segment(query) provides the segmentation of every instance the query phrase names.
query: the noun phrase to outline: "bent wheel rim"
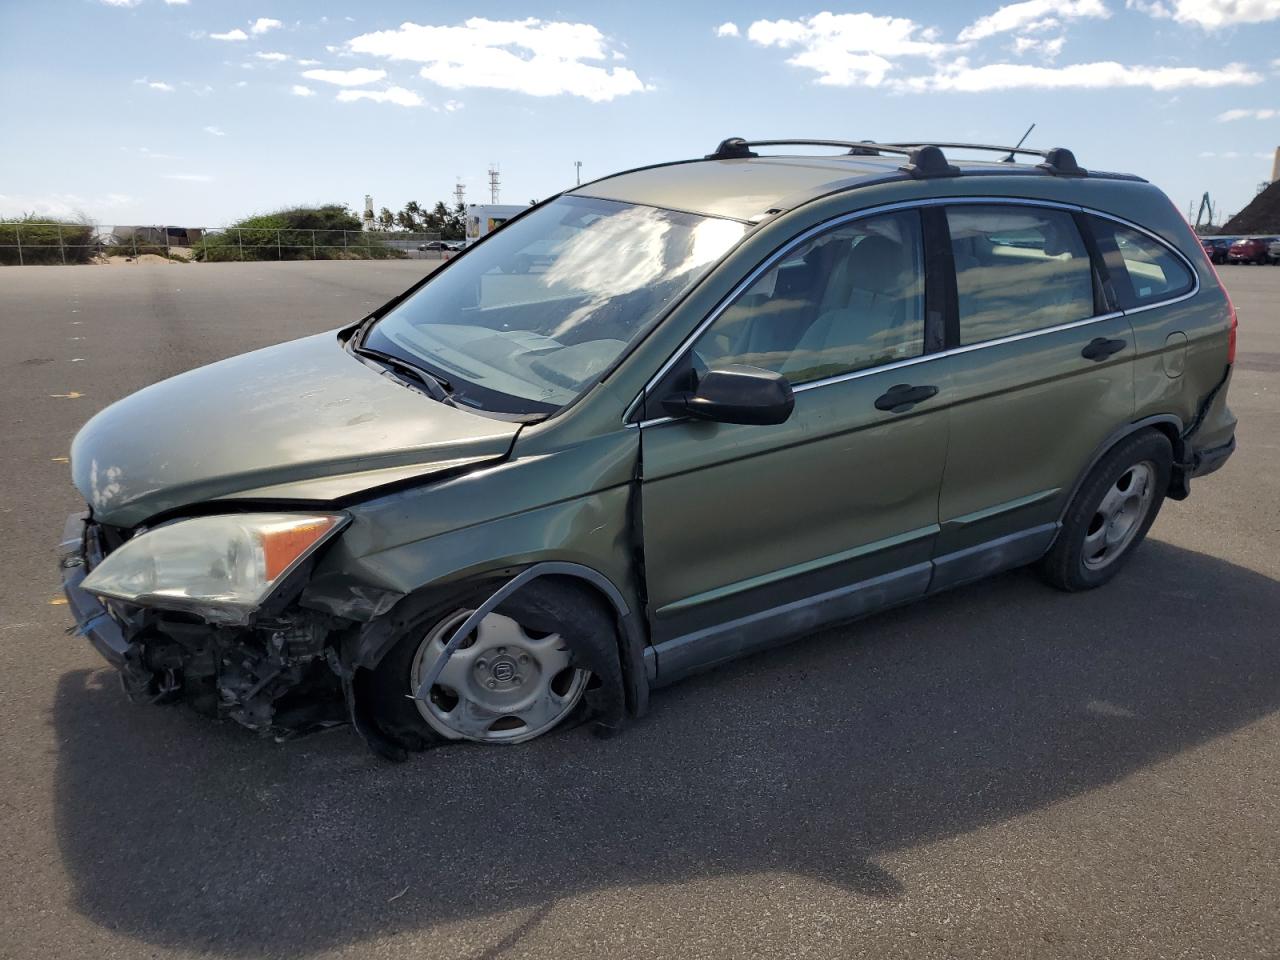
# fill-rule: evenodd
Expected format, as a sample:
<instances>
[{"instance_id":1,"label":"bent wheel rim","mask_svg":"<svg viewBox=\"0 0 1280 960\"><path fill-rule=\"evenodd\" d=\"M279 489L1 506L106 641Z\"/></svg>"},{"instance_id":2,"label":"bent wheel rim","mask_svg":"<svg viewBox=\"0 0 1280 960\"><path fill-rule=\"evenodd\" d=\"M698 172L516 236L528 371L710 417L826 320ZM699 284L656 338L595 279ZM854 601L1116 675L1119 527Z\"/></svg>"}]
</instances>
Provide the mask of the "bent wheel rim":
<instances>
[{"instance_id":1,"label":"bent wheel rim","mask_svg":"<svg viewBox=\"0 0 1280 960\"><path fill-rule=\"evenodd\" d=\"M1097 506L1087 527L1083 543L1082 560L1085 567L1092 570L1099 570L1108 566L1124 553L1133 541L1147 516L1154 497L1156 473L1154 465L1149 461L1141 461L1128 469L1109 487Z\"/></svg>"},{"instance_id":2,"label":"bent wheel rim","mask_svg":"<svg viewBox=\"0 0 1280 960\"><path fill-rule=\"evenodd\" d=\"M514 743L526 741L550 730L576 707L586 688L590 672L571 665L571 652L559 633L542 635L505 616L491 612L480 621L476 629L450 657L426 700L414 701L424 720L443 737L487 743ZM472 611L460 609L439 623L423 639L415 654L409 677L410 691L416 691L422 680L443 655L445 645Z\"/></svg>"}]
</instances>

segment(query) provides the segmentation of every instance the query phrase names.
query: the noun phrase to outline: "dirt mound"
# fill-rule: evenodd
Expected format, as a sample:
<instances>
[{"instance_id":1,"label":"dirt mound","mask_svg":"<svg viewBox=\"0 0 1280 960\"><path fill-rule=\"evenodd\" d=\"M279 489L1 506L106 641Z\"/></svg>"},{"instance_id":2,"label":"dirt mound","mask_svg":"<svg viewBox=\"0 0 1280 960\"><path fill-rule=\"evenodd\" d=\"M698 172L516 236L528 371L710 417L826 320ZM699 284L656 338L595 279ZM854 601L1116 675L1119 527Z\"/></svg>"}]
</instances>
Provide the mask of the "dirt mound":
<instances>
[{"instance_id":1,"label":"dirt mound","mask_svg":"<svg viewBox=\"0 0 1280 960\"><path fill-rule=\"evenodd\" d=\"M1221 229L1221 233L1227 235L1280 234L1280 180L1272 183L1252 200L1247 206L1228 221Z\"/></svg>"}]
</instances>

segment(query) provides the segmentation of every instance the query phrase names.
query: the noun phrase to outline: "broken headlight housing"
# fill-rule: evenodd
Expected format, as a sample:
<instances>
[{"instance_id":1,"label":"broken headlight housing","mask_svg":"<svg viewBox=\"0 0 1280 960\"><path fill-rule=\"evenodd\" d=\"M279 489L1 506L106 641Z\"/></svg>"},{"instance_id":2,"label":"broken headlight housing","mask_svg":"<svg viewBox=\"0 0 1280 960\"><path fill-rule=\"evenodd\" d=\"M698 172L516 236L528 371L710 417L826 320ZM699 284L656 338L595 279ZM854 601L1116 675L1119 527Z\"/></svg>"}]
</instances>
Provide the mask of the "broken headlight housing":
<instances>
[{"instance_id":1,"label":"broken headlight housing","mask_svg":"<svg viewBox=\"0 0 1280 960\"><path fill-rule=\"evenodd\" d=\"M199 517L172 522L137 535L107 556L82 582L83 589L94 594L131 603L193 612L213 622L243 624L297 565L346 524L347 516L340 514L252 513Z\"/></svg>"}]
</instances>

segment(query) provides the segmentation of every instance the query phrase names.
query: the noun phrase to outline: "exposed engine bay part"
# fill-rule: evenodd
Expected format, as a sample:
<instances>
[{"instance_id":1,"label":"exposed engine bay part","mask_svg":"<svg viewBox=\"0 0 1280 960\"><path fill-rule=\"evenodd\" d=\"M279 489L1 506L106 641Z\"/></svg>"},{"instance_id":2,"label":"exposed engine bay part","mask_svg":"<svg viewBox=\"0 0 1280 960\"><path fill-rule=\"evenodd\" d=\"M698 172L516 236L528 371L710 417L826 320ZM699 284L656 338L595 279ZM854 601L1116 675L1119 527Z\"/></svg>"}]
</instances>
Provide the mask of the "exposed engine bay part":
<instances>
[{"instance_id":1,"label":"exposed engine bay part","mask_svg":"<svg viewBox=\"0 0 1280 960\"><path fill-rule=\"evenodd\" d=\"M262 735L282 739L347 722L338 674L331 667L327 642L331 626L323 616L300 610L292 614L260 621L250 628L217 627L182 615L144 612L145 626L134 636L121 671L123 685L132 700L157 702L183 701L199 713L221 719L231 719Z\"/></svg>"}]
</instances>

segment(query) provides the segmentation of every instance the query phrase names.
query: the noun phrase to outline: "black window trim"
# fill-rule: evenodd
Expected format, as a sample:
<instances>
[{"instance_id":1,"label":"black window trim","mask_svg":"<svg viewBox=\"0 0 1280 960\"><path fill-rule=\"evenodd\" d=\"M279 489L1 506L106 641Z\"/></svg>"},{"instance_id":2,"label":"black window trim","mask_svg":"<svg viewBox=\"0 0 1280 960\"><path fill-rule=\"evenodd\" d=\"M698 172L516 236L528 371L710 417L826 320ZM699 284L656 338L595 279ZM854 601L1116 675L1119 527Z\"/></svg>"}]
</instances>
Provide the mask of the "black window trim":
<instances>
[{"instance_id":1,"label":"black window trim","mask_svg":"<svg viewBox=\"0 0 1280 960\"><path fill-rule=\"evenodd\" d=\"M662 416L643 419L646 399L686 354L702 333L747 289L765 272L796 248L814 237L845 224L898 210L936 208L957 205L1000 205L1025 206L1059 210L1110 220L1145 235L1170 251L1188 268L1194 280L1192 289L1178 296L1125 310L1118 308L1080 320L1032 330L967 345L944 346L941 350L929 353L929 302L926 290L926 352L918 356L808 382L792 389L798 393L861 377L954 355L1048 334L1167 306L1195 297L1201 290L1200 274L1189 258L1171 243L1149 229L1119 216L1081 205L1041 199L1003 196L960 196L923 198L894 202L837 215L802 231L776 248L758 264L702 319L651 377L624 411L623 422L626 427L646 428L685 418ZM952 269L949 301L945 308L948 314L955 313L954 269ZM925 221L926 272L929 268L930 235L929 218L921 216Z\"/></svg>"}]
</instances>

